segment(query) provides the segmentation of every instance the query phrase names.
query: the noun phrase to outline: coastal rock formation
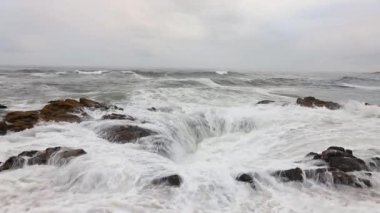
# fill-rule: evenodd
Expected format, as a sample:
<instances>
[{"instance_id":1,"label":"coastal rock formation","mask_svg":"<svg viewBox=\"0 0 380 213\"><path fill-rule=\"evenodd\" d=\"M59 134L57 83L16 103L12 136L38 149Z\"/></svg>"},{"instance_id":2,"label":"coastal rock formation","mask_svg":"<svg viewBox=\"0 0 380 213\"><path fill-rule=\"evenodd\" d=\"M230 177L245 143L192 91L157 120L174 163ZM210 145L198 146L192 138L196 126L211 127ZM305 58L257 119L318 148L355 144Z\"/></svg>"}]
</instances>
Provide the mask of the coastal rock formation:
<instances>
[{"instance_id":1,"label":"coastal rock formation","mask_svg":"<svg viewBox=\"0 0 380 213\"><path fill-rule=\"evenodd\" d=\"M5 115L3 122L0 123L0 135L6 134L8 130L16 132L21 131L32 128L40 121L68 122L80 122L87 117L88 117L84 111L85 108L89 109L93 109L106 110L115 106L108 106L102 103L97 102L89 99L84 98L80 98L79 101L73 99L59 100L51 101L40 110L30 111L20 111L10 112Z\"/></svg>"},{"instance_id":2,"label":"coastal rock formation","mask_svg":"<svg viewBox=\"0 0 380 213\"><path fill-rule=\"evenodd\" d=\"M25 151L16 156L13 156L8 159L2 164L0 166L0 172L2 171L21 168L27 165L42 165L51 163L54 164L62 164L67 162L73 158L74 158L87 153L82 149L73 149L65 147L51 147L53 148L48 148L42 151L33 150L31 151Z\"/></svg>"},{"instance_id":3,"label":"coastal rock formation","mask_svg":"<svg viewBox=\"0 0 380 213\"><path fill-rule=\"evenodd\" d=\"M7 106L0 104L0 109L6 109L7 107Z\"/></svg>"},{"instance_id":4,"label":"coastal rock formation","mask_svg":"<svg viewBox=\"0 0 380 213\"><path fill-rule=\"evenodd\" d=\"M306 170L302 170L298 167L293 169L283 170L273 172L272 175L280 178L281 181L297 181L302 182L305 178L314 180L314 181L326 184L332 181L333 184L341 184L356 187L371 187L372 185L371 181L366 178L360 178L350 172L357 171L362 171L364 176L371 176L369 172L380 168L380 158L376 157L371 159L371 163L369 161L370 169L367 165L365 161L354 156L352 150L346 149L342 147L331 146L320 154L312 152L305 156L313 159L310 160L315 161L315 166L321 166L320 161L323 161L326 168L322 168Z\"/></svg>"},{"instance_id":5,"label":"coastal rock formation","mask_svg":"<svg viewBox=\"0 0 380 213\"><path fill-rule=\"evenodd\" d=\"M152 182L153 185L164 185L169 186L178 187L182 184L183 180L179 175L175 174L173 175L171 175L159 178L154 179Z\"/></svg>"},{"instance_id":6,"label":"coastal rock formation","mask_svg":"<svg viewBox=\"0 0 380 213\"><path fill-rule=\"evenodd\" d=\"M325 107L331 110L341 109L340 108L342 107L337 103L329 101L324 101L317 99L314 97L306 97L304 98L298 98L296 102L299 105L306 107L311 107L309 108L318 107Z\"/></svg>"},{"instance_id":7,"label":"coastal rock formation","mask_svg":"<svg viewBox=\"0 0 380 213\"><path fill-rule=\"evenodd\" d=\"M136 142L137 139L155 134L155 133L151 131L137 126L121 125L116 125L103 129L99 134L99 136L111 142L119 143L123 143Z\"/></svg>"}]
</instances>

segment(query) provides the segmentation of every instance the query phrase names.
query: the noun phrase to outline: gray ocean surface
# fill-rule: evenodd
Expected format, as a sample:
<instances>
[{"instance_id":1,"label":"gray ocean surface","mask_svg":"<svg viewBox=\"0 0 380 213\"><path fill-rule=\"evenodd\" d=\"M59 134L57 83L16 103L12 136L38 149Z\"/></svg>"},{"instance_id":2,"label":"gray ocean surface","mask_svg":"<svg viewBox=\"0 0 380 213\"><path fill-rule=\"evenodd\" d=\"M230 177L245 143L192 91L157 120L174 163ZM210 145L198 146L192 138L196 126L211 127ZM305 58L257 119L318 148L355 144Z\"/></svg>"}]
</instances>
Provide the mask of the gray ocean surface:
<instances>
[{"instance_id":1,"label":"gray ocean surface","mask_svg":"<svg viewBox=\"0 0 380 213\"><path fill-rule=\"evenodd\" d=\"M85 97L119 106L125 109L122 113L137 118L132 124L156 131L158 135L142 138L138 143L124 144L115 144L98 137L99 130L106 126L128 122L115 120L105 121L100 119L104 114L113 112L91 111L87 112L95 119L79 123L41 123L32 129L0 136L0 162L25 150L40 149L55 146L64 146L86 149L86 154L61 167L51 165L26 167L22 169L0 173L0 212L301 212L380 212L380 175L377 171L372 175L373 187L362 189L345 186L327 186L310 181L303 183L281 183L269 175L271 170L297 168L311 168L310 164L299 162L308 152L320 152L333 145L352 149L357 156L364 158L380 155L380 106L380 77L380 73L250 73L231 71L206 71L81 69L61 68L25 69L2 67L0 71L0 104L6 105L9 111L39 109L50 100ZM305 108L295 104L297 97L311 96L340 103L343 107L334 111L323 108ZM180 188L160 187L151 187L149 182L156 177L178 173L185 180ZM233 179L242 171L261 174L257 191ZM274 104L256 105L260 100L274 100ZM148 111L155 106L156 112ZM0 110L0 116L7 112ZM364 103L374 104L367 107Z\"/></svg>"}]
</instances>

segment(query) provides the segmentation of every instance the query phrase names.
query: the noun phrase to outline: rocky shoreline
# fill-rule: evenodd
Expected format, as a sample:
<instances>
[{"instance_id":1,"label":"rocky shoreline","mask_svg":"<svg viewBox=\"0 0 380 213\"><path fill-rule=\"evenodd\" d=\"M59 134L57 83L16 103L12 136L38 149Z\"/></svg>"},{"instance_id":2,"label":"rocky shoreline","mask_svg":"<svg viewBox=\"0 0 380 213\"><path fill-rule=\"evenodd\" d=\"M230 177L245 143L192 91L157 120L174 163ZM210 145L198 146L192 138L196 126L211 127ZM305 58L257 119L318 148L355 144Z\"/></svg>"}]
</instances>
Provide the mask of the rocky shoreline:
<instances>
[{"instance_id":1,"label":"rocky shoreline","mask_svg":"<svg viewBox=\"0 0 380 213\"><path fill-rule=\"evenodd\" d=\"M361 159L355 156L352 150L341 147L332 146L320 153L311 152L305 156L304 162L308 162L317 167L316 169L302 169L298 167L289 169L274 171L268 171L269 174L281 182L300 182L311 181L322 184L329 185L345 185L360 188L372 187L372 173L380 171L380 158L375 156L369 159ZM7 112L0 123L0 135L5 135L12 132L17 132L32 128L36 125L43 122L80 122L93 119L86 112L86 110L97 110L106 111L111 110L124 110L118 106L109 105L85 98L81 98L78 100L73 99L57 100L51 101L40 110L28 111L15 111ZM86 154L86 151L82 149L74 149L66 147L51 147L44 150L37 150L25 151L15 156L9 157L4 163L0 163L0 172L16 169L20 169L26 166L35 165L44 165L48 164L57 165L61 165L67 163L72 159ZM141 138L157 134L156 132L139 126L125 124L127 125L115 125L104 128L98 132L98 136L111 142L120 144L137 142ZM337 110L342 107L340 104L329 101L324 101L311 97L297 98L296 104L305 107L313 108L316 107L323 107L332 110ZM162 185L180 187L184 180L179 174L173 174L168 176L153 179L151 185ZM258 174L252 173L242 173L235 177L236 181L248 183L253 189L257 189L257 184L255 184ZM101 120L118 120L135 121L136 118L123 114L112 113L102 116ZM256 104L270 104L276 101L268 100L263 100ZM156 112L157 108L153 107L146 110ZM7 108L0 104L0 108Z\"/></svg>"}]
</instances>

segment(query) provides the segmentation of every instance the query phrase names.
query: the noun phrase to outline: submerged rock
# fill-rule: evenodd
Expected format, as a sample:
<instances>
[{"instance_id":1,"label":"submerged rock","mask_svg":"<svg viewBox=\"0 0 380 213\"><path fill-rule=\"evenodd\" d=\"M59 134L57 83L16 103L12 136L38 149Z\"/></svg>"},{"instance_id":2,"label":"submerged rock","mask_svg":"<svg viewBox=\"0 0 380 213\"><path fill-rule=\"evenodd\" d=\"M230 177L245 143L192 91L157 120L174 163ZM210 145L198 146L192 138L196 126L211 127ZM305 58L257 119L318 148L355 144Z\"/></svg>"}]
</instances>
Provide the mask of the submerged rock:
<instances>
[{"instance_id":1,"label":"submerged rock","mask_svg":"<svg viewBox=\"0 0 380 213\"><path fill-rule=\"evenodd\" d=\"M275 102L276 101L268 100L263 100L256 103L257 104L259 105L260 104L267 104Z\"/></svg>"},{"instance_id":2,"label":"submerged rock","mask_svg":"<svg viewBox=\"0 0 380 213\"><path fill-rule=\"evenodd\" d=\"M296 102L299 105L306 107L312 107L310 108L317 107L325 107L331 110L335 110L341 108L341 106L337 103L329 101L324 101L317 99L314 97L307 97L303 98L298 98Z\"/></svg>"},{"instance_id":3,"label":"submerged rock","mask_svg":"<svg viewBox=\"0 0 380 213\"><path fill-rule=\"evenodd\" d=\"M136 119L131 116L126 115L122 114L111 113L113 114L109 114L102 116L103 121L104 120L129 120L133 121Z\"/></svg>"},{"instance_id":4,"label":"submerged rock","mask_svg":"<svg viewBox=\"0 0 380 213\"><path fill-rule=\"evenodd\" d=\"M182 179L179 175L175 174L173 175L167 176L159 178L154 179L152 182L153 185L164 185L178 187L182 184L183 180Z\"/></svg>"},{"instance_id":5,"label":"submerged rock","mask_svg":"<svg viewBox=\"0 0 380 213\"><path fill-rule=\"evenodd\" d=\"M65 147L51 147L53 148L48 148L43 151L31 150L33 151L25 151L16 156L11 157L3 163L0 167L0 172L6 170L16 169L21 168L27 165L42 165L47 164L50 162L57 164L67 163L68 161L73 158L87 153L82 149L73 149Z\"/></svg>"},{"instance_id":6,"label":"submerged rock","mask_svg":"<svg viewBox=\"0 0 380 213\"><path fill-rule=\"evenodd\" d=\"M6 109L7 107L7 106L0 104L0 109Z\"/></svg>"},{"instance_id":7,"label":"submerged rock","mask_svg":"<svg viewBox=\"0 0 380 213\"><path fill-rule=\"evenodd\" d=\"M297 168L285 170L275 171L277 172L272 173L273 176L280 177L282 181L286 182L291 181L303 181L303 173L301 169L297 167Z\"/></svg>"},{"instance_id":8,"label":"submerged rock","mask_svg":"<svg viewBox=\"0 0 380 213\"><path fill-rule=\"evenodd\" d=\"M255 189L256 189L256 188L253 178L250 174L244 173L240 174L235 178L235 179L240 182L242 182L249 183L252 188Z\"/></svg>"},{"instance_id":9,"label":"submerged rock","mask_svg":"<svg viewBox=\"0 0 380 213\"><path fill-rule=\"evenodd\" d=\"M121 143L125 143L134 142L138 139L144 137L149 136L156 133L149 130L142 128L143 127L124 125L115 125L117 126L112 126L102 130L99 134L100 136L101 137L111 142Z\"/></svg>"}]
</instances>

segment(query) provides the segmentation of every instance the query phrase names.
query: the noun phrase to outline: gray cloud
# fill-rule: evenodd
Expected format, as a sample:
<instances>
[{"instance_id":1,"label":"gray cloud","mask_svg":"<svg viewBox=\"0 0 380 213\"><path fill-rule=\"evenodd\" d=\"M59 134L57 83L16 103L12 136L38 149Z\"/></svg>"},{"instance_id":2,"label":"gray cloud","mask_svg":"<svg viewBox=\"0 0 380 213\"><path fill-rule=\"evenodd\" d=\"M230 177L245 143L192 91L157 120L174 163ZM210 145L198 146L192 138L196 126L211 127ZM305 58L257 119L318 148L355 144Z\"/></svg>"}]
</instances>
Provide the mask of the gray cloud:
<instances>
[{"instance_id":1,"label":"gray cloud","mask_svg":"<svg viewBox=\"0 0 380 213\"><path fill-rule=\"evenodd\" d=\"M279 0L240 0L233 1L221 0L138 0L116 0L112 1L98 0L1 0L0 5L0 64L15 65L72 65L142 67L238 69L256 71L380 71L380 28L378 27L380 19L380 2L376 0L338 0L334 1L324 0Z\"/></svg>"}]
</instances>

